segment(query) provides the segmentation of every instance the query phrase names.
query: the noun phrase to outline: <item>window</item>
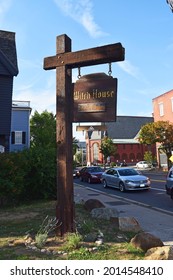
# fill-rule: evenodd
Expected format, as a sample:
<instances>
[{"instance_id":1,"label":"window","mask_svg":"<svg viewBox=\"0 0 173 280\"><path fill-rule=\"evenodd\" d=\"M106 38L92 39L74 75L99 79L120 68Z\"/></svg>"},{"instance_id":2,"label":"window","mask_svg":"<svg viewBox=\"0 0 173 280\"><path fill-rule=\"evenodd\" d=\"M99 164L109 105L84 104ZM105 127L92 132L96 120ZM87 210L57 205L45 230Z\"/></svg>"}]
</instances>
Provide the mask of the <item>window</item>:
<instances>
[{"instance_id":1,"label":"window","mask_svg":"<svg viewBox=\"0 0 173 280\"><path fill-rule=\"evenodd\" d=\"M26 132L20 131L13 131L11 135L11 144L25 144L26 142Z\"/></svg>"},{"instance_id":2,"label":"window","mask_svg":"<svg viewBox=\"0 0 173 280\"><path fill-rule=\"evenodd\" d=\"M93 148L93 155L94 153L93 157L94 155L94 159L96 162L99 158L99 147L97 143L94 143Z\"/></svg>"},{"instance_id":3,"label":"window","mask_svg":"<svg viewBox=\"0 0 173 280\"><path fill-rule=\"evenodd\" d=\"M115 170L113 170L113 174L114 176L118 176L118 172Z\"/></svg>"},{"instance_id":4,"label":"window","mask_svg":"<svg viewBox=\"0 0 173 280\"><path fill-rule=\"evenodd\" d=\"M164 114L164 108L163 103L159 103L158 106L159 104L159 110L160 116L163 116Z\"/></svg>"},{"instance_id":5,"label":"window","mask_svg":"<svg viewBox=\"0 0 173 280\"><path fill-rule=\"evenodd\" d=\"M114 170L113 169L109 169L106 173L106 174L111 175L115 174L114 173Z\"/></svg>"}]
</instances>

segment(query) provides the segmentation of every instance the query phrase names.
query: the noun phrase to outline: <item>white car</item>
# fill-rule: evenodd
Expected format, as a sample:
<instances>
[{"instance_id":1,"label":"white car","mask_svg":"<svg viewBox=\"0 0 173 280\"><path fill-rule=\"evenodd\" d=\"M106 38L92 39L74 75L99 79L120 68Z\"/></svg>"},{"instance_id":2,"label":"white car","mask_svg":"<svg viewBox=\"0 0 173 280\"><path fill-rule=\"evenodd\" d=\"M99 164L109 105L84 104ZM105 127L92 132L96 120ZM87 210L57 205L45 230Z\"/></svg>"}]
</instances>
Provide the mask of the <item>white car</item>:
<instances>
[{"instance_id":1,"label":"white car","mask_svg":"<svg viewBox=\"0 0 173 280\"><path fill-rule=\"evenodd\" d=\"M141 161L137 163L136 166L138 168L145 169L146 168L150 168L153 166L151 164L146 161Z\"/></svg>"}]
</instances>

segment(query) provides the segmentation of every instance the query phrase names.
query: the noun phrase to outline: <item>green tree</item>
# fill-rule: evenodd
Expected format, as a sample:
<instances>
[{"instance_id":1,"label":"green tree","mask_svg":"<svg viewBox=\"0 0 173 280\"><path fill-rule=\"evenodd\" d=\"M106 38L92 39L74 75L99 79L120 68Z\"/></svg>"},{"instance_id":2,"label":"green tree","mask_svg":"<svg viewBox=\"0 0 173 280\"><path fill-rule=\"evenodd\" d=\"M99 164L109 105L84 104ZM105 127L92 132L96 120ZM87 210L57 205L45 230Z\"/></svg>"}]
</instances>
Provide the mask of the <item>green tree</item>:
<instances>
[{"instance_id":1,"label":"green tree","mask_svg":"<svg viewBox=\"0 0 173 280\"><path fill-rule=\"evenodd\" d=\"M173 142L173 124L172 124L167 121L156 121L158 122L149 123L141 127L141 129L139 135L139 141L144 144L153 144L160 143L160 145L159 150L165 153L167 157L167 159L168 169L171 165L170 161L169 159L172 154Z\"/></svg>"},{"instance_id":2,"label":"green tree","mask_svg":"<svg viewBox=\"0 0 173 280\"><path fill-rule=\"evenodd\" d=\"M144 160L151 164L153 163L154 159L153 155L151 151L146 151L144 154Z\"/></svg>"},{"instance_id":3,"label":"green tree","mask_svg":"<svg viewBox=\"0 0 173 280\"><path fill-rule=\"evenodd\" d=\"M30 198L31 197L35 199L42 198L51 198L56 196L56 154L56 116L46 110L41 113L35 112L30 121L31 146L30 150L26 152L26 156L28 164L28 171L26 177L26 197Z\"/></svg>"},{"instance_id":4,"label":"green tree","mask_svg":"<svg viewBox=\"0 0 173 280\"><path fill-rule=\"evenodd\" d=\"M101 142L100 151L103 155L105 164L106 162L108 157L110 156L114 156L116 152L117 149L116 148L115 144L114 144L112 139L106 136L106 137L103 138Z\"/></svg>"},{"instance_id":5,"label":"green tree","mask_svg":"<svg viewBox=\"0 0 173 280\"><path fill-rule=\"evenodd\" d=\"M31 145L31 147L43 147L41 148L55 147L56 145L56 118L54 114L49 112L45 110L40 115L36 110L33 116L31 117L30 122Z\"/></svg>"},{"instance_id":6,"label":"green tree","mask_svg":"<svg viewBox=\"0 0 173 280\"><path fill-rule=\"evenodd\" d=\"M79 145L79 140L78 140L74 137L73 136L72 142L73 148L72 146L73 152L73 157L75 155L79 147L78 143Z\"/></svg>"}]
</instances>

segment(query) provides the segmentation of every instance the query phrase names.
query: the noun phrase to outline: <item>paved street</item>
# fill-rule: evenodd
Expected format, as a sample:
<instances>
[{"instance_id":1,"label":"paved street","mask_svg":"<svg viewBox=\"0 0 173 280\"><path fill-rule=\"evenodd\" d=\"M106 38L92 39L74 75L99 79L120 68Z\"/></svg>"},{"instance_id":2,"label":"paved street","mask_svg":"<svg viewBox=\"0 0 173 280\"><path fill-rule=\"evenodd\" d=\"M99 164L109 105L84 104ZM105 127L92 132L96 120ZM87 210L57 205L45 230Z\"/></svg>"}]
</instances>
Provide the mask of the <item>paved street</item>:
<instances>
[{"instance_id":1,"label":"paved street","mask_svg":"<svg viewBox=\"0 0 173 280\"><path fill-rule=\"evenodd\" d=\"M152 234L160 238L165 244L169 244L173 245L173 215L162 211L156 208L154 210L150 207L144 206L142 205L121 197L118 198L110 194L107 194L99 190L94 190L88 186L84 187L80 184L80 181L75 181L74 186L74 197L76 202L81 202L82 200L86 201L86 200L91 198L95 198L103 202L106 206L110 207L114 207L119 211L119 216L126 217L134 217L139 223L143 230Z\"/></svg>"},{"instance_id":2,"label":"paved street","mask_svg":"<svg viewBox=\"0 0 173 280\"><path fill-rule=\"evenodd\" d=\"M74 182L78 183L86 187L89 187L94 189L95 190L101 191L107 194L109 194L113 196L118 199L127 199L135 203L137 203L153 208L160 209L163 211L167 211L171 213L173 216L173 201L169 198L171 197L166 194L165 186L166 178L166 174L165 172L147 171L142 171L142 173L150 178L151 182L151 189L148 191L137 191L121 192L117 189L113 188L103 188L103 184L89 184L86 182L80 182L80 179L75 179Z\"/></svg>"}]
</instances>

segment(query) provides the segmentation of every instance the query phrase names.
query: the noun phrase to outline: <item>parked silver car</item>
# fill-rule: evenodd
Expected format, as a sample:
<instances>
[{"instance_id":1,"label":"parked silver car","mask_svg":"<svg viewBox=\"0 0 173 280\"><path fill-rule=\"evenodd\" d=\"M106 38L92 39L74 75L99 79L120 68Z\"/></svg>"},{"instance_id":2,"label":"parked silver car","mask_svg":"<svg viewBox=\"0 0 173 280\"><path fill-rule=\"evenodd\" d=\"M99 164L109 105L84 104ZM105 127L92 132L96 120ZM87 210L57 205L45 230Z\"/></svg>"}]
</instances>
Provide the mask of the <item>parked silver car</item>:
<instances>
[{"instance_id":1,"label":"parked silver car","mask_svg":"<svg viewBox=\"0 0 173 280\"><path fill-rule=\"evenodd\" d=\"M172 166L168 172L166 180L165 189L166 187L166 192L169 196L170 194L171 199L173 199L173 168Z\"/></svg>"},{"instance_id":2,"label":"parked silver car","mask_svg":"<svg viewBox=\"0 0 173 280\"><path fill-rule=\"evenodd\" d=\"M127 190L145 190L150 189L150 179L147 177L141 174L136 170L132 168L111 168L107 170L102 174L101 180L103 183L104 188L108 187L112 187L117 188L122 192L126 191Z\"/></svg>"}]
</instances>

